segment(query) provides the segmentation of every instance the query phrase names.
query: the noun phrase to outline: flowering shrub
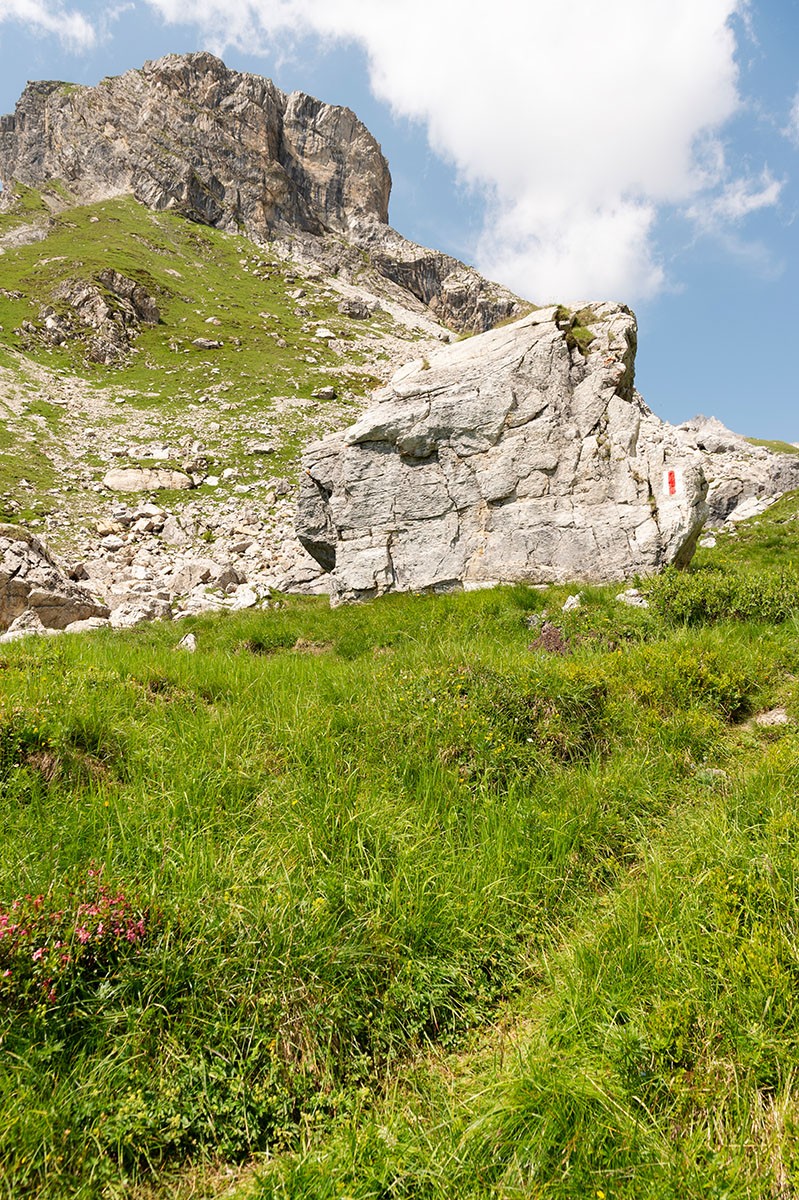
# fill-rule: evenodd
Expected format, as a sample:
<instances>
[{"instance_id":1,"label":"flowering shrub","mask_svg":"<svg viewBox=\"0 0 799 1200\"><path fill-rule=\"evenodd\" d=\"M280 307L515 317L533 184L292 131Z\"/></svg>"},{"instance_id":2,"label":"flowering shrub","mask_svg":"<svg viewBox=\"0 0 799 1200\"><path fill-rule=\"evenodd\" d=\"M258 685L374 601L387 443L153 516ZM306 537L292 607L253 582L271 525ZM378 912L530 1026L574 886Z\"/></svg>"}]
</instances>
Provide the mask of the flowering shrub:
<instances>
[{"instance_id":1,"label":"flowering shrub","mask_svg":"<svg viewBox=\"0 0 799 1200\"><path fill-rule=\"evenodd\" d=\"M77 890L69 891L62 903L55 903L54 895L27 895L7 905L0 904L0 1006L22 1009L51 1004L72 991L75 986L107 978L124 957L136 952L151 934L154 921L149 911L138 909L124 893L102 882L100 871L91 869Z\"/></svg>"}]
</instances>

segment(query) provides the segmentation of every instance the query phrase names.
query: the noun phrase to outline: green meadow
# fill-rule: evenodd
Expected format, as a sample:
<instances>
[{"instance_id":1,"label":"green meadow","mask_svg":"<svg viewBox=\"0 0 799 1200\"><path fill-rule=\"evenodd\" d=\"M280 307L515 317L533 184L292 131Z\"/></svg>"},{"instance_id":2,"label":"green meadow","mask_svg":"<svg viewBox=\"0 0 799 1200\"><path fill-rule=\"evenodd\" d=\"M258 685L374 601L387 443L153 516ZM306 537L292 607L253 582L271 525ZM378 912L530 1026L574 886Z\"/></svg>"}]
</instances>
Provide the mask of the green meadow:
<instances>
[{"instance_id":1,"label":"green meadow","mask_svg":"<svg viewBox=\"0 0 799 1200\"><path fill-rule=\"evenodd\" d=\"M692 571L643 582L651 606L629 609L614 598L620 587L583 588L580 609L561 612L570 589L513 587L467 594L397 597L331 610L325 600L275 597L264 611L17 642L0 651L0 1194L2 1198L232 1197L236 1200L458 1200L706 1198L774 1200L799 1194L799 848L799 611L797 498L701 553ZM551 654L535 646L544 614L559 628L565 653ZM195 654L177 647L190 628L198 640ZM753 718L780 707L766 725Z\"/></svg>"},{"instance_id":2,"label":"green meadow","mask_svg":"<svg viewBox=\"0 0 799 1200\"><path fill-rule=\"evenodd\" d=\"M274 476L295 478L300 448L333 424L346 424L379 381L373 371L389 357L374 344L383 334L398 336L412 358L417 336L380 309L362 321L340 313L340 294L297 264L282 258L275 247L194 223L169 212L154 213L127 196L50 213L45 197L56 207L61 185L55 182L42 192L16 186L13 204L0 213L0 371L5 371L0 416L0 515L27 523L66 503L76 526L96 514L97 496L64 476L65 442L83 443L82 430L87 426L114 440L121 455L115 465L150 466L153 439L173 444L189 434L202 440L211 472L234 466L237 482L261 484L265 466L247 450L254 436L271 445L267 470ZM93 326L83 323L62 289L89 285L109 308L108 328L121 321L120 301L101 280L109 267L141 286L157 305L158 321L131 329L129 352L106 364L92 361ZM100 481L110 465L91 442L79 465ZM51 344L44 325L48 313L55 313L70 332L60 344ZM71 386L67 402L51 403L60 385ZM185 455L175 448L174 458L157 464L180 467ZM336 350L316 332L321 328L335 335ZM333 400L313 394L331 386L339 395ZM24 236L31 223L40 230L40 240ZM234 486L223 478L218 496ZM167 500L175 506L186 498L172 495ZM2 240L18 234L19 245Z\"/></svg>"}]
</instances>

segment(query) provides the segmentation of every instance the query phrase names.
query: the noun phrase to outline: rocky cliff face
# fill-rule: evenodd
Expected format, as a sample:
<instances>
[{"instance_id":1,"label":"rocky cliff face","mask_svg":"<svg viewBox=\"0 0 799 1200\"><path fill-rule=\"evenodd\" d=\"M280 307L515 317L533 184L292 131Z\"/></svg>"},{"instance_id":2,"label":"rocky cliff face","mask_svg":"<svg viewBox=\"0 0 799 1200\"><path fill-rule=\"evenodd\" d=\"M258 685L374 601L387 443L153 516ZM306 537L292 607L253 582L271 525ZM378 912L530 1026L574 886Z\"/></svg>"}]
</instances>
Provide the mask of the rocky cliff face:
<instances>
[{"instance_id":1,"label":"rocky cliff face","mask_svg":"<svg viewBox=\"0 0 799 1200\"><path fill-rule=\"evenodd\" d=\"M373 408L344 433L328 437L306 452L296 526L301 543L333 577L334 595L349 600L389 591L482 586L499 582L607 581L689 560L706 513L706 485L699 454L688 449L651 412L634 389L635 319L626 307L603 304L581 311L578 331L558 308L541 309L510 325L450 346L399 371Z\"/></svg>"},{"instance_id":2,"label":"rocky cliff face","mask_svg":"<svg viewBox=\"0 0 799 1200\"><path fill-rule=\"evenodd\" d=\"M287 97L266 78L229 71L220 60L205 52L184 56L169 56L90 88L51 82L30 83L0 134L0 176L37 187L50 179L62 180L79 200L89 201L130 192L152 209L173 209L195 220L236 231L243 226L264 234L285 226L317 232L327 229L346 231L350 218L361 214L386 222L390 184L389 168L376 142L350 110L329 106L297 92Z\"/></svg>"},{"instance_id":3,"label":"rocky cliff face","mask_svg":"<svg viewBox=\"0 0 799 1200\"><path fill-rule=\"evenodd\" d=\"M154 210L171 209L191 219L260 240L283 237L298 238L305 254L349 275L363 277L366 258L373 272L430 308L438 318L457 329L482 330L519 310L517 298L448 256L408 243L387 226L391 182L388 166L375 139L350 110L325 104L302 93L285 94L266 78L232 71L210 53L171 55L90 88L55 82L30 83L12 115L0 118L0 179L38 187L53 179L64 182L74 200L86 202L129 193Z\"/></svg>"}]
</instances>

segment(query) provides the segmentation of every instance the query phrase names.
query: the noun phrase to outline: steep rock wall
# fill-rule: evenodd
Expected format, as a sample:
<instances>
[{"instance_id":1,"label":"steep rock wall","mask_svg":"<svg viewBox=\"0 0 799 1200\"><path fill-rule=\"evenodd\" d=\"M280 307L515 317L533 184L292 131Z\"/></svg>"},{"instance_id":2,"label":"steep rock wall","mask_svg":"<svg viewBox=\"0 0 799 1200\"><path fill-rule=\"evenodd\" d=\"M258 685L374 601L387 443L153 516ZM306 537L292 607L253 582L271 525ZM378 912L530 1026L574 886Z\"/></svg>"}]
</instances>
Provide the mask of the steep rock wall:
<instances>
[{"instance_id":1,"label":"steep rock wall","mask_svg":"<svg viewBox=\"0 0 799 1200\"><path fill-rule=\"evenodd\" d=\"M391 180L388 165L376 140L349 109L326 104L302 93L285 94L266 78L230 70L215 55L200 53L167 56L90 88L52 81L28 84L12 115L0 118L0 180L39 188L54 180L63 182L73 201L84 202L131 193L145 205L260 240L299 237L304 255L363 283L370 273L385 278L431 309L436 317L458 330L481 330L520 310L518 298L449 256L409 243L387 225Z\"/></svg>"}]
</instances>

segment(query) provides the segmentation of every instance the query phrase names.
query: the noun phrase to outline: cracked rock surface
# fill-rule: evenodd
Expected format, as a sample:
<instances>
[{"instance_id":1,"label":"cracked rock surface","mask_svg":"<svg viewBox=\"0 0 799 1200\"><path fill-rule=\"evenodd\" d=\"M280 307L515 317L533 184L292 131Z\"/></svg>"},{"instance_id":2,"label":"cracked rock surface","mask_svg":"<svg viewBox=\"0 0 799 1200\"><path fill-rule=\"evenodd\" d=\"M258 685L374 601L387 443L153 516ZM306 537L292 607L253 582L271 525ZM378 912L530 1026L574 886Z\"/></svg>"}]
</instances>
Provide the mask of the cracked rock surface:
<instances>
[{"instance_id":1,"label":"cracked rock surface","mask_svg":"<svg viewBox=\"0 0 799 1200\"><path fill-rule=\"evenodd\" d=\"M346 431L327 437L305 452L296 529L301 543L330 574L333 599L355 599L393 591L479 587L501 582L609 581L689 560L707 512L701 454L685 446L647 407L634 388L635 318L624 305L598 304L580 314L593 336L586 353L578 347L560 308L540 309L512 324L441 349L402 368L377 396L378 402Z\"/></svg>"}]
</instances>

